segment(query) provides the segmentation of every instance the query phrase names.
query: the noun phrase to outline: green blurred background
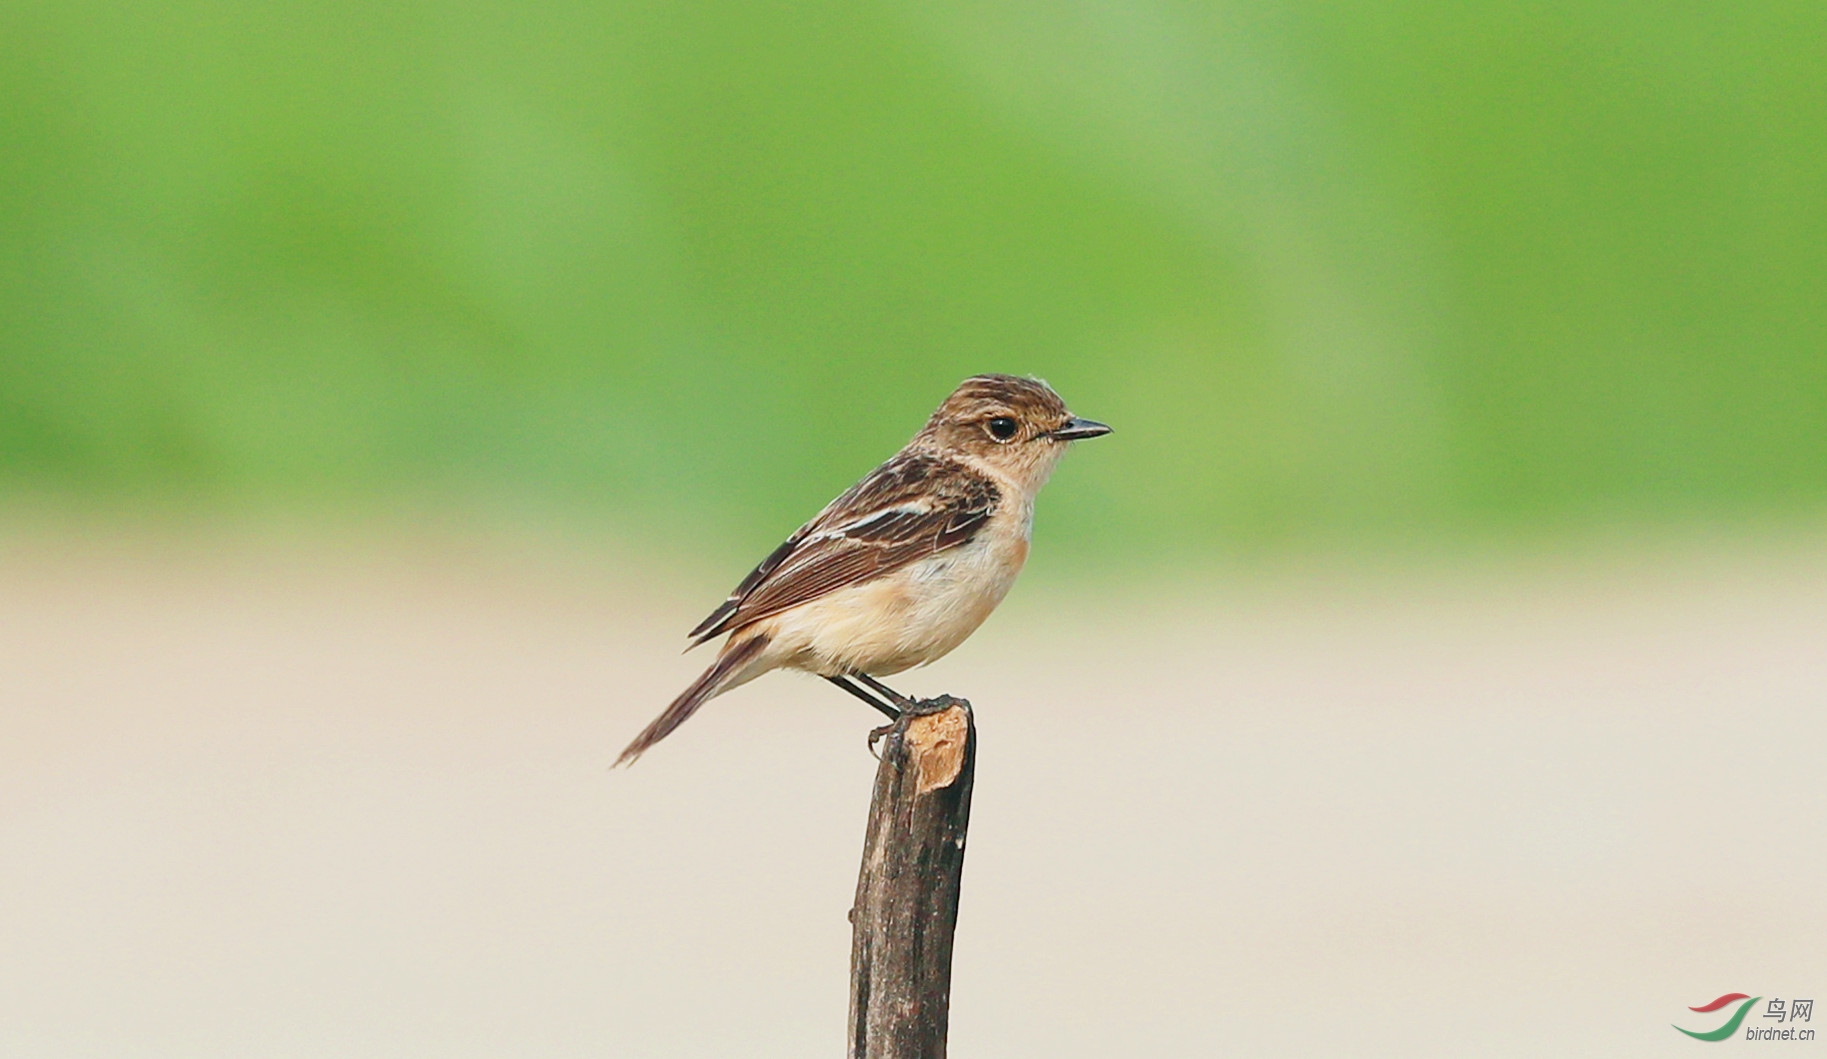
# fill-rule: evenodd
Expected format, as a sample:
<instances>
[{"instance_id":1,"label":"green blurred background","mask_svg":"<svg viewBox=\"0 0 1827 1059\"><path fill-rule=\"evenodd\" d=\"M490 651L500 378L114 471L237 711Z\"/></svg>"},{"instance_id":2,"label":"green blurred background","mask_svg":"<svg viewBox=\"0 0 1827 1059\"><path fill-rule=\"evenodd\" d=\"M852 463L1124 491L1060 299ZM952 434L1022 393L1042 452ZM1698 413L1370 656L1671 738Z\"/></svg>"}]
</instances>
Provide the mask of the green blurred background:
<instances>
[{"instance_id":1,"label":"green blurred background","mask_svg":"<svg viewBox=\"0 0 1827 1059\"><path fill-rule=\"evenodd\" d=\"M13 505L71 500L108 510L342 512L428 505L537 511L662 544L689 539L745 555L770 542L898 445L958 378L987 369L1040 375L1119 434L1074 456L1044 506L1041 531L1066 554L1141 542L1150 557L1417 546L1575 534L1592 527L1814 519L1827 504L1827 12L1820 2L1338 3L565 3L9 2L0 14L0 488Z\"/></svg>"}]
</instances>

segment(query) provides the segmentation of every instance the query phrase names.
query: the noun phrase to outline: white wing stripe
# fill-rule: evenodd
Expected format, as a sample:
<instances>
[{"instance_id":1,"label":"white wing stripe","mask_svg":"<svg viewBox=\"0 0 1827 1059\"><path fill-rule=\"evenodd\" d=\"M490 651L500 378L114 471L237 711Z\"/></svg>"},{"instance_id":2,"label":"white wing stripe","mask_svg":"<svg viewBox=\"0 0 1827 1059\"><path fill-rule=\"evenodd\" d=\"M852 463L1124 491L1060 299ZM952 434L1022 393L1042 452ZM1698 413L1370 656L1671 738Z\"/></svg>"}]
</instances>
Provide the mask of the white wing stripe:
<instances>
[{"instance_id":1,"label":"white wing stripe","mask_svg":"<svg viewBox=\"0 0 1827 1059\"><path fill-rule=\"evenodd\" d=\"M874 511L860 518L815 534L811 539L827 539L843 537L887 519L908 515L921 515L929 513L934 506L929 499L919 499L910 502Z\"/></svg>"}]
</instances>

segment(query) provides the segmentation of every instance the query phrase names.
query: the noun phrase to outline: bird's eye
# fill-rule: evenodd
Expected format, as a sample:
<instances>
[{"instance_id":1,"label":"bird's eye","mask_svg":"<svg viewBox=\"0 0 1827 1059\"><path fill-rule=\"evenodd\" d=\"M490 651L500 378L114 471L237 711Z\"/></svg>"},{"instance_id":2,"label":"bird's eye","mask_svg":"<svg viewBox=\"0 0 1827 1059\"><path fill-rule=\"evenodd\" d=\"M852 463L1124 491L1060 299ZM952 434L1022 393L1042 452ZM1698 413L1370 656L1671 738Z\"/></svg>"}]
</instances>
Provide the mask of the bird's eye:
<instances>
[{"instance_id":1,"label":"bird's eye","mask_svg":"<svg viewBox=\"0 0 1827 1059\"><path fill-rule=\"evenodd\" d=\"M1014 437L1018 429L1018 425L1015 419L1005 416L999 416L990 419L987 424L988 431L997 441L1006 441Z\"/></svg>"}]
</instances>

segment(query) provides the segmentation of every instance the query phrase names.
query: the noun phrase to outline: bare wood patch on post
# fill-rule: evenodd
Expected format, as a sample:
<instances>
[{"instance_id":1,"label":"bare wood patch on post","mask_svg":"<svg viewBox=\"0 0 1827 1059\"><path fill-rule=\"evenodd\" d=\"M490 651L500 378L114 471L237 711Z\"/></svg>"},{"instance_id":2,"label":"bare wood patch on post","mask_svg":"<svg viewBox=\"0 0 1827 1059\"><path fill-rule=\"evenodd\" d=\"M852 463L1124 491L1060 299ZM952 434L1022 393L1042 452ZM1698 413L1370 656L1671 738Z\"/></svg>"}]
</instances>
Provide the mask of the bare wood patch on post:
<instances>
[{"instance_id":1,"label":"bare wood patch on post","mask_svg":"<svg viewBox=\"0 0 1827 1059\"><path fill-rule=\"evenodd\" d=\"M852 919L853 941L848 1055L853 1059L943 1059L946 1053L952 949L974 772L974 726L968 701L943 696L922 703L895 722L883 738Z\"/></svg>"},{"instance_id":2,"label":"bare wood patch on post","mask_svg":"<svg viewBox=\"0 0 1827 1059\"><path fill-rule=\"evenodd\" d=\"M939 712L915 717L906 725L906 735L918 773L916 793L923 795L937 788L948 786L956 779L963 766L967 743L971 730L968 706L954 706Z\"/></svg>"}]
</instances>

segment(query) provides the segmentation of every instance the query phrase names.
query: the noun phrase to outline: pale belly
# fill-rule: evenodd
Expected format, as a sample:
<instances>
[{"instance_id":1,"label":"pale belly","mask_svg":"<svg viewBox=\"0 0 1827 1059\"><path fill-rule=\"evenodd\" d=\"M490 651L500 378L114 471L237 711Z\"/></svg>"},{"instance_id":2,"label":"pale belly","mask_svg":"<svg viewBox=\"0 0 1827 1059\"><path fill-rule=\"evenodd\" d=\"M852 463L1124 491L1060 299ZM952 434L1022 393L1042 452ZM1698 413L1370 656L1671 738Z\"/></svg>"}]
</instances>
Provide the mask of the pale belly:
<instances>
[{"instance_id":1,"label":"pale belly","mask_svg":"<svg viewBox=\"0 0 1827 1059\"><path fill-rule=\"evenodd\" d=\"M922 559L876 581L835 592L766 621L774 663L830 676L859 671L876 676L891 675L941 658L974 632L1002 600L1024 564L1028 548L1025 525L1013 532L984 534L965 545Z\"/></svg>"}]
</instances>

